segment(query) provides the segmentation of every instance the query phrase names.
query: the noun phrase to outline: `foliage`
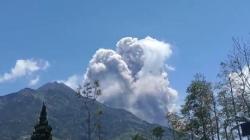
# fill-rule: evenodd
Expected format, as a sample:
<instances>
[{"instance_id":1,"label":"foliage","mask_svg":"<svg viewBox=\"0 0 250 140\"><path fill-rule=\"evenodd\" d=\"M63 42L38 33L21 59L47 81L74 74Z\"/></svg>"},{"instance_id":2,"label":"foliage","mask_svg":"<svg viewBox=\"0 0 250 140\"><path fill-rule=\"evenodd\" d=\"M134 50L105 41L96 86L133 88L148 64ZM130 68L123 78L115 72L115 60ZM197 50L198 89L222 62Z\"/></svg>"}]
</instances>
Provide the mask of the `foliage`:
<instances>
[{"instance_id":1,"label":"foliage","mask_svg":"<svg viewBox=\"0 0 250 140\"><path fill-rule=\"evenodd\" d=\"M174 140L178 139L177 138L177 136L176 131L181 133L185 132L185 129L186 125L184 121L183 117L176 112L168 112L166 116L166 117L168 121L168 123L172 130L172 136Z\"/></svg>"},{"instance_id":2,"label":"foliage","mask_svg":"<svg viewBox=\"0 0 250 140\"><path fill-rule=\"evenodd\" d=\"M158 140L161 140L165 131L161 126L156 126L158 127L155 127L152 131L153 136Z\"/></svg>"},{"instance_id":3,"label":"foliage","mask_svg":"<svg viewBox=\"0 0 250 140\"><path fill-rule=\"evenodd\" d=\"M209 140L212 136L213 134L212 129L213 131L212 114L212 104L213 106L212 93L213 95L211 84L205 80L204 76L197 74L195 78L187 89L188 94L185 100L185 103L181 110L182 113L185 119L186 125L186 131L192 133L190 134L195 135L204 140Z\"/></svg>"},{"instance_id":4,"label":"foliage","mask_svg":"<svg viewBox=\"0 0 250 140\"><path fill-rule=\"evenodd\" d=\"M132 138L132 140L148 140L141 135L137 133L138 134L135 134Z\"/></svg>"},{"instance_id":5,"label":"foliage","mask_svg":"<svg viewBox=\"0 0 250 140\"><path fill-rule=\"evenodd\" d=\"M250 74L250 50L249 46L246 42L242 42L237 39L233 38L233 51L229 54L227 59L221 63L221 70L219 74L220 82L218 85L219 93L217 99L219 111L219 115L221 119L220 123L221 125L221 135L227 140L231 139L232 137L236 137L237 135L232 136L231 129L234 133L237 131L238 137L240 140L242 139L239 127L236 127L239 125L239 121L242 121L245 116L246 117L250 117ZM242 119L239 120L239 114L244 117Z\"/></svg>"},{"instance_id":6,"label":"foliage","mask_svg":"<svg viewBox=\"0 0 250 140\"><path fill-rule=\"evenodd\" d=\"M168 112L166 116L167 119L169 123L173 130L174 129L176 131L180 132L184 132L185 130L185 123L183 117L181 117L181 115L176 112Z\"/></svg>"}]
</instances>

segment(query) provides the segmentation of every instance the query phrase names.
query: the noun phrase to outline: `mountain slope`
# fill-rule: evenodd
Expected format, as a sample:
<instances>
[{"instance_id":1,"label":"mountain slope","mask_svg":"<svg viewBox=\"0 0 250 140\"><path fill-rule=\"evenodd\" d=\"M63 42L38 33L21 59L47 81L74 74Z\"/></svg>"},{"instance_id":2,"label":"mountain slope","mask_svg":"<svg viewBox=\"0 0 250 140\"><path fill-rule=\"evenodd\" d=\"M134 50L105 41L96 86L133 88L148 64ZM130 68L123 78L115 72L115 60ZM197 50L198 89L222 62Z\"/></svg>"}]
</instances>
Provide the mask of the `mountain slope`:
<instances>
[{"instance_id":1,"label":"mountain slope","mask_svg":"<svg viewBox=\"0 0 250 140\"><path fill-rule=\"evenodd\" d=\"M86 126L85 128L86 112L84 109L83 104L80 99L76 96L76 92L71 89L63 84L61 84L54 82L56 83L49 83L35 90L27 88L11 94L4 96L0 96L0 134L1 140L21 140L29 137L33 130L33 126L36 124L43 101L46 103L48 115L49 124L52 126L53 130L52 132L53 136L60 140L81 140L86 138ZM122 139L130 139L131 134L138 132L144 133L148 133L155 125L146 122L138 118L132 114L124 110L111 108L96 102L93 107L101 107L104 113L101 120L103 128L102 130L103 137L108 140L124 138ZM167 128L166 135L171 136L171 132Z\"/></svg>"}]
</instances>

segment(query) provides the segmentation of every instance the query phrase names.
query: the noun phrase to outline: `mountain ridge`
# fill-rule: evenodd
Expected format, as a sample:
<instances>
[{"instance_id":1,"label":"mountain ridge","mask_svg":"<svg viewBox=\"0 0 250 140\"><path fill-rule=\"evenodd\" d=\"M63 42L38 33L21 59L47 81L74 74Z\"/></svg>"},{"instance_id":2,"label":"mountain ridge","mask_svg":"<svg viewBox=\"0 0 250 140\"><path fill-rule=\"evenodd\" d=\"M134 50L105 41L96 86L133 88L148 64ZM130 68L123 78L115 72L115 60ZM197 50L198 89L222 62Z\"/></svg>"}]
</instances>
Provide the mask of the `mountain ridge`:
<instances>
[{"instance_id":1,"label":"mountain ridge","mask_svg":"<svg viewBox=\"0 0 250 140\"><path fill-rule=\"evenodd\" d=\"M52 134L57 139L62 140L67 139L78 140L86 138L86 130L85 125L86 113L83 108L82 104L80 100L76 95L76 92L72 89L61 83L53 82L44 85L37 89L25 88L16 92L4 96L0 96L0 131L0 136L2 140L23 140L27 139L31 135L34 126L37 122L38 116L43 102L45 102L47 106L48 115L48 119L53 129ZM119 140L117 139L129 140L132 134L139 132L140 133L150 133L151 129L156 126L140 119L131 113L126 111L127 110L111 108L100 103L96 101L95 106L100 105L104 113L102 117L103 129L103 138L110 140ZM166 128L166 136L171 134L169 129Z\"/></svg>"}]
</instances>

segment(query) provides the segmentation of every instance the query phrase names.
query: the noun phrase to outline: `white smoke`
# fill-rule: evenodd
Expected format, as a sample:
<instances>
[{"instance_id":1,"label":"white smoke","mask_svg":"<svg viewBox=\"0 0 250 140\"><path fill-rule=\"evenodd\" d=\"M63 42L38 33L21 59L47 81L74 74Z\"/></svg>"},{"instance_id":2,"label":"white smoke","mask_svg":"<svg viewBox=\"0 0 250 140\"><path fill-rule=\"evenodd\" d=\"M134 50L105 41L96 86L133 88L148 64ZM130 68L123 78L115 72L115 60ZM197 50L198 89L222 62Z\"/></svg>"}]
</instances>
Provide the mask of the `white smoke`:
<instances>
[{"instance_id":1,"label":"white smoke","mask_svg":"<svg viewBox=\"0 0 250 140\"><path fill-rule=\"evenodd\" d=\"M234 88L233 89L235 94L240 96L241 95L241 91L244 90L248 93L250 90L250 73L249 68L246 64L244 67L243 65L242 71L234 72L230 73L229 76L232 80L232 84Z\"/></svg>"},{"instance_id":2,"label":"white smoke","mask_svg":"<svg viewBox=\"0 0 250 140\"><path fill-rule=\"evenodd\" d=\"M82 76L76 75L76 74L69 77L65 80L57 80L58 83L62 83L66 85L76 91L78 91L76 90L80 87L79 86L82 82Z\"/></svg>"},{"instance_id":3,"label":"white smoke","mask_svg":"<svg viewBox=\"0 0 250 140\"><path fill-rule=\"evenodd\" d=\"M92 58L85 74L85 80L99 80L102 90L102 94L99 101L113 107L126 109L139 117L145 120L153 123L166 124L165 115L168 109L174 108L174 102L178 94L177 91L170 87L170 84L168 79L167 70L169 66L165 64L166 60L170 57L172 53L171 46L167 43L148 37L144 39L139 39L130 37L126 37L118 41L116 50L103 49L99 49Z\"/></svg>"}]
</instances>

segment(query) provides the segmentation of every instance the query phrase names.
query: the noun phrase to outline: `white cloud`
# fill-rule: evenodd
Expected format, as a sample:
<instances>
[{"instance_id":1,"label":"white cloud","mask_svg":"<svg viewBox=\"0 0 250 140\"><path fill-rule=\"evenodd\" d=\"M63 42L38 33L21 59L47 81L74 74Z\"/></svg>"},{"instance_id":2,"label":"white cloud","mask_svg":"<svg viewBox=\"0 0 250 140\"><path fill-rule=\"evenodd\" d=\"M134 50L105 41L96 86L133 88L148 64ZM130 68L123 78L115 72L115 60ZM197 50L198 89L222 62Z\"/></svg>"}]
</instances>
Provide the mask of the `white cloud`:
<instances>
[{"instance_id":1,"label":"white cloud","mask_svg":"<svg viewBox=\"0 0 250 140\"><path fill-rule=\"evenodd\" d=\"M150 122L162 124L166 124L165 118L165 114L168 109L172 111L175 107L175 101L179 93L174 89L170 87L170 83L168 79L168 70L174 70L174 68L166 64L166 60L171 56L172 52L170 44L148 37L141 39L126 37L117 42L117 50L103 49L99 49L92 58L85 74L85 80L99 80L102 90L102 95L99 99L99 101L111 106L125 109L133 113L139 117Z\"/></svg>"},{"instance_id":2,"label":"white cloud","mask_svg":"<svg viewBox=\"0 0 250 140\"><path fill-rule=\"evenodd\" d=\"M8 81L15 80L15 79L29 75L31 75L36 72L39 71L47 69L49 67L49 63L48 61L40 60L29 59L23 60L25 59L19 59L18 61L17 59L15 66L9 71L11 72L7 72L2 75L0 75L0 83L2 83Z\"/></svg>"},{"instance_id":3,"label":"white cloud","mask_svg":"<svg viewBox=\"0 0 250 140\"><path fill-rule=\"evenodd\" d=\"M168 64L165 65L167 70L171 71L175 71L175 67L174 67L170 65L166 65Z\"/></svg>"},{"instance_id":4,"label":"white cloud","mask_svg":"<svg viewBox=\"0 0 250 140\"><path fill-rule=\"evenodd\" d=\"M82 77L77 75L73 75L71 76L66 80L59 80L56 82L63 83L74 90L78 90L77 89L79 86L80 83L81 85Z\"/></svg>"},{"instance_id":5,"label":"white cloud","mask_svg":"<svg viewBox=\"0 0 250 140\"><path fill-rule=\"evenodd\" d=\"M231 73L230 72L229 77L234 81L232 81L234 93L236 93L236 95L242 95L239 93L241 93L240 91L245 88L246 91L249 92L250 90L250 74L248 66L244 66L241 73L240 71ZM244 86L245 84L245 87Z\"/></svg>"},{"instance_id":6,"label":"white cloud","mask_svg":"<svg viewBox=\"0 0 250 140\"><path fill-rule=\"evenodd\" d=\"M41 77L37 76L35 78L30 80L29 85L29 86L33 86L37 84L40 80L40 78Z\"/></svg>"}]
</instances>

